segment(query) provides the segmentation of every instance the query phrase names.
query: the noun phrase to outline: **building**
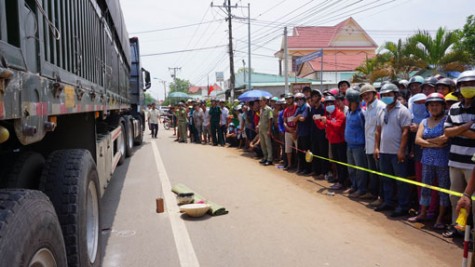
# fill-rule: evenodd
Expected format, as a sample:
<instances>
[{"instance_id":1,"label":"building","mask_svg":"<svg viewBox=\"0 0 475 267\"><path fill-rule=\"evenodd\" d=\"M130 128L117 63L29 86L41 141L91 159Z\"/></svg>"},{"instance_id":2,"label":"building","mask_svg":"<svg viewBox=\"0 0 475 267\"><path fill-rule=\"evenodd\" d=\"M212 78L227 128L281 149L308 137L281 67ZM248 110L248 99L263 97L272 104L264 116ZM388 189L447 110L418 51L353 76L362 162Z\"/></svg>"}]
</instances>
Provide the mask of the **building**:
<instances>
[{"instance_id":1,"label":"building","mask_svg":"<svg viewBox=\"0 0 475 267\"><path fill-rule=\"evenodd\" d=\"M251 74L251 83L252 89L257 89L267 91L273 95L278 97L285 93L285 77L283 76L272 74L253 72ZM293 77L288 79L289 89L290 93L295 93L295 91L300 91L299 89L295 90L300 85L307 85L313 88L320 88L320 82L318 81L303 78ZM244 92L247 88L247 74L240 72L236 74L235 87L235 92L237 96Z\"/></svg>"},{"instance_id":2,"label":"building","mask_svg":"<svg viewBox=\"0 0 475 267\"><path fill-rule=\"evenodd\" d=\"M323 80L324 89L335 87L339 80L350 80L355 72L355 68L359 66L368 58L374 58L377 45L374 41L356 21L351 17L334 26L319 26L297 27L293 29L292 36L287 36L289 76L294 77L308 78L314 80ZM299 65L296 64L296 59L303 56L320 50L323 50L323 57L316 58ZM281 48L275 55L279 60L279 66L280 74L283 74L284 54L284 42L283 40Z\"/></svg>"},{"instance_id":3,"label":"building","mask_svg":"<svg viewBox=\"0 0 475 267\"><path fill-rule=\"evenodd\" d=\"M215 84L208 86L193 86L189 87L188 92L188 94L192 97L197 99L201 99L216 98L219 94L223 92L223 91L222 87L215 83ZM210 91L211 87L213 89Z\"/></svg>"}]
</instances>

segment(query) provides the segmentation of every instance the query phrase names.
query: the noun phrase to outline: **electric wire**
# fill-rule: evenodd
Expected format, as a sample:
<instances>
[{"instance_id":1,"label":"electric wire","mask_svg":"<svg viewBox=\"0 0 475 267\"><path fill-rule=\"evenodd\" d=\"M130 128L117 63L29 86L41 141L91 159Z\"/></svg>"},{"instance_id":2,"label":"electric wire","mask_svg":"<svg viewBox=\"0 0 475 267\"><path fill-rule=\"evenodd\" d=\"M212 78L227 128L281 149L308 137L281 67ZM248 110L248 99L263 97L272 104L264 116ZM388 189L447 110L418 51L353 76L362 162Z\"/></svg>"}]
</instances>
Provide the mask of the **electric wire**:
<instances>
[{"instance_id":1,"label":"electric wire","mask_svg":"<svg viewBox=\"0 0 475 267\"><path fill-rule=\"evenodd\" d=\"M200 26L204 24L209 24L215 22L217 22L217 20L209 20L211 21L206 21L198 23L189 24L177 26L166 28L156 29L144 31L140 31L128 33L131 35L141 34L145 34L157 32L173 30L191 27L198 26Z\"/></svg>"},{"instance_id":2,"label":"electric wire","mask_svg":"<svg viewBox=\"0 0 475 267\"><path fill-rule=\"evenodd\" d=\"M213 37L218 29L223 25L224 21L225 20L220 20L220 23L216 25L216 27L212 33L210 34L212 35L207 35L207 33L210 28L209 26L202 34L201 33L199 39L194 43L196 47L203 47L207 46L210 41L214 39L211 37ZM184 58L182 58L179 62L178 60L179 64L185 64L182 62L188 62L189 58L193 57L195 55L191 53L190 53L186 55L188 56ZM201 43L204 38L205 42L203 43ZM213 52L207 52L208 54ZM205 57L204 54L203 57ZM213 16L214 18L214 13Z\"/></svg>"},{"instance_id":3,"label":"electric wire","mask_svg":"<svg viewBox=\"0 0 475 267\"><path fill-rule=\"evenodd\" d=\"M209 5L205 12L203 16L202 17L200 24L195 30L187 44L185 49L189 49L190 45L196 34L201 27L201 22L203 22L210 9ZM181 56L177 58L173 67L176 66L177 66L177 62L179 62L181 60L182 56Z\"/></svg>"}]
</instances>

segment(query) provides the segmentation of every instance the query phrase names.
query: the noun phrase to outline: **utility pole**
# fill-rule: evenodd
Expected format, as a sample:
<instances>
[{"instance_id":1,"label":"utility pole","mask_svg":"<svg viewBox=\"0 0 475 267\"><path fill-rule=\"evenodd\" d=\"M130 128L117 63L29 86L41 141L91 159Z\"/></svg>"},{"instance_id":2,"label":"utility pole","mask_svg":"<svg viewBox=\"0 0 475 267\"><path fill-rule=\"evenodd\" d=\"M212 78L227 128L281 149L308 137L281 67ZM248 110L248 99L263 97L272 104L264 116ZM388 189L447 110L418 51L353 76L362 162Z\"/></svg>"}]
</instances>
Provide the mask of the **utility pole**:
<instances>
[{"instance_id":1,"label":"utility pole","mask_svg":"<svg viewBox=\"0 0 475 267\"><path fill-rule=\"evenodd\" d=\"M227 13L228 28L229 48L230 73L230 84L229 86L231 98L231 102L235 101L234 100L235 79L234 70L234 55L233 48L232 27L232 17L231 8L236 8L237 6L238 5L232 6L231 5L231 0L227 0L227 4L226 5L226 0L225 1L222 6L215 6L212 1L211 3L211 7L214 7L225 8Z\"/></svg>"},{"instance_id":2,"label":"utility pole","mask_svg":"<svg viewBox=\"0 0 475 267\"><path fill-rule=\"evenodd\" d=\"M287 31L287 27L284 27L284 76L285 84L284 91L285 93L289 93L288 74L288 56Z\"/></svg>"},{"instance_id":3,"label":"utility pole","mask_svg":"<svg viewBox=\"0 0 475 267\"><path fill-rule=\"evenodd\" d=\"M249 67L248 74L248 90L251 90L251 68L251 27L250 8L250 3L248 3L248 69Z\"/></svg>"},{"instance_id":4,"label":"utility pole","mask_svg":"<svg viewBox=\"0 0 475 267\"><path fill-rule=\"evenodd\" d=\"M162 80L161 83L163 84L164 88L164 100L166 100L167 96L166 83L167 82Z\"/></svg>"},{"instance_id":5,"label":"utility pole","mask_svg":"<svg viewBox=\"0 0 475 267\"><path fill-rule=\"evenodd\" d=\"M164 88L164 101L165 101L167 97L166 82L166 81L156 77L153 77L153 79L157 80L161 83L163 84Z\"/></svg>"},{"instance_id":6,"label":"utility pole","mask_svg":"<svg viewBox=\"0 0 475 267\"><path fill-rule=\"evenodd\" d=\"M230 70L230 80L231 100L231 104L234 100L234 90L235 86L234 65L234 55L233 50L232 29L232 23L231 4L231 0L228 0L227 8L228 12L228 22L229 42L229 50Z\"/></svg>"},{"instance_id":7,"label":"utility pole","mask_svg":"<svg viewBox=\"0 0 475 267\"><path fill-rule=\"evenodd\" d=\"M169 70L174 72L173 73L171 76L173 78L175 86L175 90L177 90L178 86L177 88L176 79L176 74L177 70L181 70L181 67L172 67L174 68L169 67Z\"/></svg>"}]
</instances>

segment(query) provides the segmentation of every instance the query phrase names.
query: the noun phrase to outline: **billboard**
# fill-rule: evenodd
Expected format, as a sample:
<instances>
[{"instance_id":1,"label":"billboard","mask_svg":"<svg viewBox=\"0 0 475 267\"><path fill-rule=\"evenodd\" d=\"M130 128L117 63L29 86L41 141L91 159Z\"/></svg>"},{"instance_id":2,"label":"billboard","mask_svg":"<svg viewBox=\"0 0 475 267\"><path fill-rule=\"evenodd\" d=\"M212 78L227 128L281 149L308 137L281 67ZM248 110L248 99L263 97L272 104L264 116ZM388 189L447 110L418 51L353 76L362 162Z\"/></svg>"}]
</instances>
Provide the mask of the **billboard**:
<instances>
[{"instance_id":1,"label":"billboard","mask_svg":"<svg viewBox=\"0 0 475 267\"><path fill-rule=\"evenodd\" d=\"M216 82L223 82L224 80L224 72L215 72L216 80Z\"/></svg>"},{"instance_id":2,"label":"billboard","mask_svg":"<svg viewBox=\"0 0 475 267\"><path fill-rule=\"evenodd\" d=\"M310 87L311 87L311 83L291 83L291 93L294 94L298 93L303 91L303 88L307 86Z\"/></svg>"}]
</instances>

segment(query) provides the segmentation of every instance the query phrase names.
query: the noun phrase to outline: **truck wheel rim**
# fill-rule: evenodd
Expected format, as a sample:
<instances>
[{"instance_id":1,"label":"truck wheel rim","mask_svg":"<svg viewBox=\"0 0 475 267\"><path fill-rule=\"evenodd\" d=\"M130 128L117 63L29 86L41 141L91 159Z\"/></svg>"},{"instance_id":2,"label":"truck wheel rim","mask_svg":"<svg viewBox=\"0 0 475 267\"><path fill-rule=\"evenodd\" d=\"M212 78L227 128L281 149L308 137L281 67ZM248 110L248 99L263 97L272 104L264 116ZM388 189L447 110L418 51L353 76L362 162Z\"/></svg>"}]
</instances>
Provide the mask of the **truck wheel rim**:
<instances>
[{"instance_id":1,"label":"truck wheel rim","mask_svg":"<svg viewBox=\"0 0 475 267\"><path fill-rule=\"evenodd\" d=\"M41 248L43 249L38 250L32 258L30 262L29 267L56 267L57 265L56 261L51 251L50 250L46 248Z\"/></svg>"},{"instance_id":2,"label":"truck wheel rim","mask_svg":"<svg viewBox=\"0 0 475 267\"><path fill-rule=\"evenodd\" d=\"M91 181L88 186L86 207L87 209L87 249L90 262L94 262L97 254L98 245L99 223L98 198L96 192L96 188L95 183Z\"/></svg>"},{"instance_id":3,"label":"truck wheel rim","mask_svg":"<svg viewBox=\"0 0 475 267\"><path fill-rule=\"evenodd\" d=\"M121 135L118 140L119 144L119 150L121 153L121 155L125 155L125 144L126 138L125 134L126 135L125 131L122 131ZM123 130L126 128L122 128Z\"/></svg>"},{"instance_id":4,"label":"truck wheel rim","mask_svg":"<svg viewBox=\"0 0 475 267\"><path fill-rule=\"evenodd\" d=\"M133 131L131 123L129 124L129 128L127 132L128 142L128 146L129 148L133 147Z\"/></svg>"}]
</instances>

